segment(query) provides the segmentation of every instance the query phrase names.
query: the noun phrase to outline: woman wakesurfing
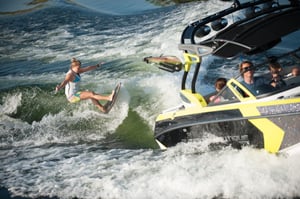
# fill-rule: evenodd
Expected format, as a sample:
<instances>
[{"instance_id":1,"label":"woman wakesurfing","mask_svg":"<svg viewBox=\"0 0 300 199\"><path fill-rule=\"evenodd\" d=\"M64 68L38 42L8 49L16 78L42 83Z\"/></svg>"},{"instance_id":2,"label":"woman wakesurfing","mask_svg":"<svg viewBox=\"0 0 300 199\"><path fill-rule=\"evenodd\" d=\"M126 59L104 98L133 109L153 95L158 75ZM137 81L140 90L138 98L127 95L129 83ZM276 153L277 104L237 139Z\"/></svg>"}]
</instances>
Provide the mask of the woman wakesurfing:
<instances>
[{"instance_id":1,"label":"woman wakesurfing","mask_svg":"<svg viewBox=\"0 0 300 199\"><path fill-rule=\"evenodd\" d=\"M114 94L114 89L111 94L107 96L105 96L95 93L91 91L79 91L79 83L81 79L81 78L80 74L85 72L99 68L103 63L98 64L93 66L81 67L81 62L75 58L71 58L71 66L69 70L66 74L65 78L60 84L56 86L55 90L57 93L60 89L65 87L65 94L69 102L72 103L79 102L80 100L84 100L91 99L91 100L96 107L101 111L105 113L107 112L105 106L100 103L99 100L112 101Z\"/></svg>"}]
</instances>

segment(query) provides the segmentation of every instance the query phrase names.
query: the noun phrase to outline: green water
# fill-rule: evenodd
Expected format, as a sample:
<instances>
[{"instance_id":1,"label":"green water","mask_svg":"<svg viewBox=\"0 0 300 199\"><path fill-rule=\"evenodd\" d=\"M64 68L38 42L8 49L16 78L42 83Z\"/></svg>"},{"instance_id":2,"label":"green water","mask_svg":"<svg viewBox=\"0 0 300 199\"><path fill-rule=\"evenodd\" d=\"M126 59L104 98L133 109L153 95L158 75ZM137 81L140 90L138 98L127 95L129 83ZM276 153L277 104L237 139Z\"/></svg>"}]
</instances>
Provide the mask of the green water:
<instances>
[{"instance_id":1,"label":"green water","mask_svg":"<svg viewBox=\"0 0 300 199\"><path fill-rule=\"evenodd\" d=\"M117 128L114 136L121 140L127 147L132 148L151 148L155 149L159 147L158 146L155 141L153 137L153 131L149 126L136 112L131 109L129 109L128 115L120 126Z\"/></svg>"}]
</instances>

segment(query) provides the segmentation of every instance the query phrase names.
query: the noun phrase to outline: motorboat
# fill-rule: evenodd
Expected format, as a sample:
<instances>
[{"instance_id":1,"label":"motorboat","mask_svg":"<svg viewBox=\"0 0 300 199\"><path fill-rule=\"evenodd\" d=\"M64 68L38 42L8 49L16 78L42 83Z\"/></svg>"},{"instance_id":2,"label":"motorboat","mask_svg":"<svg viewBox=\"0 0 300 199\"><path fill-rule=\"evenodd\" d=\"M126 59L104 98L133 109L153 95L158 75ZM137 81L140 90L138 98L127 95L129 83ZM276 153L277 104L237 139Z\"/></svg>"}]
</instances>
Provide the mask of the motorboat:
<instances>
[{"instance_id":1,"label":"motorboat","mask_svg":"<svg viewBox=\"0 0 300 199\"><path fill-rule=\"evenodd\" d=\"M292 68L296 65L300 66L300 46L278 55L271 54L273 49L280 44L283 38L291 34L296 34L300 40L300 31L297 35L300 28L300 0L277 0L259 0L244 2L236 0L231 7L191 23L183 30L180 43L178 47L183 53L184 63L172 56L146 57L144 61L157 64L162 69L171 72L179 72L183 70L180 95L183 102L177 106L164 111L157 116L155 123L154 136L159 146L163 149L174 146L178 143L204 139L209 135L221 137L225 144L238 148L249 145L258 148L263 148L271 153L300 151L300 76L291 75ZM261 62L253 66L253 70L263 70L258 75L266 79L270 76L267 67L271 59L275 58L278 63L282 59L292 59L290 66L283 66L281 73L285 86L274 89L268 88L255 91L249 90L241 81L242 72L234 77L229 77L225 87L220 92L203 95L196 89L196 85L203 57L208 56L215 56L227 60L234 60L241 56L260 57ZM223 99L218 102L208 100L211 95ZM191 73L192 77L188 78Z\"/></svg>"}]
</instances>

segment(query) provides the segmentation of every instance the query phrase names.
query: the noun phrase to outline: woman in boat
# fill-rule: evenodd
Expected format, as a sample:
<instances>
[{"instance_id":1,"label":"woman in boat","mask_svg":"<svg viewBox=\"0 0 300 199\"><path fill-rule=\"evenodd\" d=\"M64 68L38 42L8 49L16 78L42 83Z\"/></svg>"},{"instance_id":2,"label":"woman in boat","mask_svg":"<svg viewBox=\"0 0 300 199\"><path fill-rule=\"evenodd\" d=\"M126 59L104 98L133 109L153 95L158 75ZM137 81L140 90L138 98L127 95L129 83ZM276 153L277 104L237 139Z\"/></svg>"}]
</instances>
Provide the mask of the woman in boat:
<instances>
[{"instance_id":1,"label":"woman in boat","mask_svg":"<svg viewBox=\"0 0 300 199\"><path fill-rule=\"evenodd\" d=\"M65 78L60 84L56 86L56 91L57 93L60 89L65 87L65 94L69 102L72 103L78 102L81 100L85 100L90 99L93 103L100 111L105 112L106 112L105 108L104 107L99 101L100 100L111 101L113 97L114 91L109 95L108 96L104 96L99 94L97 94L91 91L79 91L79 85L78 85L81 79L81 78L80 74L85 72L99 68L102 64L98 64L93 66L89 66L82 68L81 66L81 62L75 58L72 58L71 62L71 66L65 77Z\"/></svg>"},{"instance_id":2,"label":"woman in boat","mask_svg":"<svg viewBox=\"0 0 300 199\"><path fill-rule=\"evenodd\" d=\"M242 73L243 80L241 83L251 92L255 95L257 95L269 92L274 90L274 88L268 84L270 82L263 77L255 77L254 74L254 66L252 62L248 61L244 61L240 63L239 68L241 75Z\"/></svg>"},{"instance_id":3,"label":"woman in boat","mask_svg":"<svg viewBox=\"0 0 300 199\"><path fill-rule=\"evenodd\" d=\"M214 103L218 103L225 100L224 99L222 96L217 96L218 93L222 90L225 85L226 85L227 81L225 78L218 78L215 83L216 95L211 96L209 99L209 101Z\"/></svg>"}]
</instances>

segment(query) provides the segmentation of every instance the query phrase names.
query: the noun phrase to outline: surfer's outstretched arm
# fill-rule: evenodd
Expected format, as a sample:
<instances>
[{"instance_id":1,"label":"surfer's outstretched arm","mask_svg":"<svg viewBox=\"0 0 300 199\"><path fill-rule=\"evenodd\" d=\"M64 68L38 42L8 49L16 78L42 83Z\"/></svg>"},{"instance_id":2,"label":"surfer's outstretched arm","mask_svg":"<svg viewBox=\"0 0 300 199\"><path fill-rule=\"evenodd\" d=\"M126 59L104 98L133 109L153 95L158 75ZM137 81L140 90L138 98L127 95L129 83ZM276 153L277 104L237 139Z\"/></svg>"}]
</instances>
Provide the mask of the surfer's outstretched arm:
<instances>
[{"instance_id":1,"label":"surfer's outstretched arm","mask_svg":"<svg viewBox=\"0 0 300 199\"><path fill-rule=\"evenodd\" d=\"M67 83L71 80L71 75L69 74L67 74L65 78L60 84L56 86L55 90L57 93L60 89L65 87Z\"/></svg>"},{"instance_id":2,"label":"surfer's outstretched arm","mask_svg":"<svg viewBox=\"0 0 300 199\"><path fill-rule=\"evenodd\" d=\"M94 70L98 68L104 64L103 62L100 63L96 65L90 66L88 66L83 68L79 68L78 71L78 73L83 73L89 71Z\"/></svg>"}]
</instances>

